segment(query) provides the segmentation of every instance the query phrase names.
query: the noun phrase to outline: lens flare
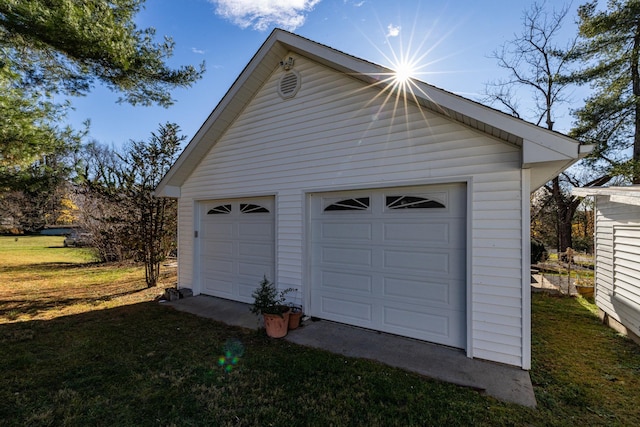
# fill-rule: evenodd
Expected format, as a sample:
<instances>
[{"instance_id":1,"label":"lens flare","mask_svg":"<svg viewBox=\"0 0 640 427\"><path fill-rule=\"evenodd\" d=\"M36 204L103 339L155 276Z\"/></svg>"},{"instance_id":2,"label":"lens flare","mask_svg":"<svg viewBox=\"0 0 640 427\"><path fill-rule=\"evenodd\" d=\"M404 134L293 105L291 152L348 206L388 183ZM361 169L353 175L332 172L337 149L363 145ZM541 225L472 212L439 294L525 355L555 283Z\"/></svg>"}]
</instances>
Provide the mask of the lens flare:
<instances>
[{"instance_id":1,"label":"lens flare","mask_svg":"<svg viewBox=\"0 0 640 427\"><path fill-rule=\"evenodd\" d=\"M235 339L230 339L225 342L223 349L224 355L219 357L217 363L219 367L222 367L225 372L230 373L233 369L233 368L239 364L240 360L243 355L245 350L243 344L239 340Z\"/></svg>"},{"instance_id":2,"label":"lens flare","mask_svg":"<svg viewBox=\"0 0 640 427\"><path fill-rule=\"evenodd\" d=\"M395 74L393 78L396 84L402 85L406 85L411 78L412 78L416 71L414 65L407 61L399 63L395 65Z\"/></svg>"}]
</instances>

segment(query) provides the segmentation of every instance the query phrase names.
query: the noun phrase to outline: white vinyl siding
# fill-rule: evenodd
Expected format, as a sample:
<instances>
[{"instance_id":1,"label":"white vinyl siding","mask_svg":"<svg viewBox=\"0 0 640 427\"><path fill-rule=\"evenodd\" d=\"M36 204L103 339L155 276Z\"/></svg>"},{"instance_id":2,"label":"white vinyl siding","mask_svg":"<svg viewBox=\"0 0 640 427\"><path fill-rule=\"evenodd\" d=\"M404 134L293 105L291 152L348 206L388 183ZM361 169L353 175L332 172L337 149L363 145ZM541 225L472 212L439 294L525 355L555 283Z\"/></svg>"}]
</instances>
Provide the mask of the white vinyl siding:
<instances>
[{"instance_id":1,"label":"white vinyl siding","mask_svg":"<svg viewBox=\"0 0 640 427\"><path fill-rule=\"evenodd\" d=\"M613 202L609 201L609 196L598 196L596 203L596 230L595 234L596 256L596 303L600 309L638 335L640 335L640 206Z\"/></svg>"},{"instance_id":2,"label":"white vinyl siding","mask_svg":"<svg viewBox=\"0 0 640 427\"><path fill-rule=\"evenodd\" d=\"M620 226L614 226L614 294L622 299L626 300L628 304L635 305L640 305L640 226Z\"/></svg>"},{"instance_id":3,"label":"white vinyl siding","mask_svg":"<svg viewBox=\"0 0 640 427\"><path fill-rule=\"evenodd\" d=\"M308 293L307 232L307 210L304 194L314 191L334 191L407 185L422 185L452 182L468 182L469 200L468 221L471 285L469 316L473 319L467 351L471 356L519 366L523 364L523 328L522 285L521 154L520 149L466 127L442 115L409 105L408 109L379 94L378 88L365 88L362 82L298 56L294 68L301 74L302 85L295 98L284 100L277 95L277 86L282 71L278 68L182 186L179 207L179 222L180 285L197 288L193 274L194 201L235 197L276 195L276 281L280 287L297 287Z\"/></svg>"}]
</instances>

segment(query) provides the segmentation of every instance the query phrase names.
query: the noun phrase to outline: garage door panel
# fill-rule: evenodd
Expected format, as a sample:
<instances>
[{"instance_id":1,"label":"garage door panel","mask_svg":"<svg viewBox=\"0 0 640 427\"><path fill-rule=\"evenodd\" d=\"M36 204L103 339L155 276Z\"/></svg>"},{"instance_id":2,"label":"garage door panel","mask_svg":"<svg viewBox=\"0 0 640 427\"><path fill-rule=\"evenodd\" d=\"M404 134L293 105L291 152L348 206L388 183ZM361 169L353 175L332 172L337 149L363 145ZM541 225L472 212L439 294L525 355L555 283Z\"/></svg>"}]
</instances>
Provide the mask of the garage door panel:
<instances>
[{"instance_id":1,"label":"garage door panel","mask_svg":"<svg viewBox=\"0 0 640 427\"><path fill-rule=\"evenodd\" d=\"M273 235L273 230L272 223L267 221L262 221L254 223L238 223L238 236L243 239L259 240L272 241L274 236ZM254 219L256 214L248 215L254 218L248 218L250 219Z\"/></svg>"},{"instance_id":2,"label":"garage door panel","mask_svg":"<svg viewBox=\"0 0 640 427\"><path fill-rule=\"evenodd\" d=\"M461 319L464 319L463 313L446 310L431 309L428 313L418 307L413 310L405 306L399 307L387 305L383 309L383 326L386 331L412 337L426 340L456 347L464 347L464 332L465 326Z\"/></svg>"},{"instance_id":3,"label":"garage door panel","mask_svg":"<svg viewBox=\"0 0 640 427\"><path fill-rule=\"evenodd\" d=\"M447 249L464 247L466 240L466 236L464 232L465 226L465 222L460 220L445 222L429 222L421 224L413 221L405 224L392 222L388 222L381 224L382 230L382 239L385 244L396 244L405 247L427 247Z\"/></svg>"},{"instance_id":4,"label":"garage door panel","mask_svg":"<svg viewBox=\"0 0 640 427\"><path fill-rule=\"evenodd\" d=\"M321 225L321 234L324 239L349 240L357 239L358 240L371 240L372 236L372 225L368 223L348 222L343 222L341 223L325 223Z\"/></svg>"},{"instance_id":5,"label":"garage door panel","mask_svg":"<svg viewBox=\"0 0 640 427\"><path fill-rule=\"evenodd\" d=\"M262 258L263 259L270 260L273 252L273 244L270 242L246 242L242 241L238 243L238 254L242 257Z\"/></svg>"},{"instance_id":6,"label":"garage door panel","mask_svg":"<svg viewBox=\"0 0 640 427\"><path fill-rule=\"evenodd\" d=\"M256 290L257 284L253 282L249 283L239 283L237 287L238 289L238 298L234 298L242 302L253 303L254 299L251 294Z\"/></svg>"},{"instance_id":7,"label":"garage door panel","mask_svg":"<svg viewBox=\"0 0 640 427\"><path fill-rule=\"evenodd\" d=\"M349 265L363 267L372 267L372 249L364 248L329 246L321 247L321 264L330 266L331 265Z\"/></svg>"},{"instance_id":8,"label":"garage door panel","mask_svg":"<svg viewBox=\"0 0 640 427\"><path fill-rule=\"evenodd\" d=\"M417 278L413 281L406 278L401 278L393 277L384 277L382 285L382 300L396 303L413 304L418 304L426 310L437 309L460 311L465 305L466 294L464 290L465 281L455 280L439 281L435 279L428 279L421 281Z\"/></svg>"},{"instance_id":9,"label":"garage door panel","mask_svg":"<svg viewBox=\"0 0 640 427\"><path fill-rule=\"evenodd\" d=\"M397 273L401 274L404 270L414 274L419 273L429 274L430 273L450 273L450 261L449 263L450 254L446 253L439 253L415 250L413 251L403 251L392 249L385 249L383 253L384 268L391 270L402 270Z\"/></svg>"},{"instance_id":10,"label":"garage door panel","mask_svg":"<svg viewBox=\"0 0 640 427\"><path fill-rule=\"evenodd\" d=\"M449 243L449 224L441 222L421 223L415 221L404 223L400 222L396 223L386 223L382 224L384 231L384 240L391 243L396 242L404 244L411 242L416 242L423 243L428 242L434 244L445 244Z\"/></svg>"},{"instance_id":11,"label":"garage door panel","mask_svg":"<svg viewBox=\"0 0 640 427\"><path fill-rule=\"evenodd\" d=\"M354 322L355 325L362 326L371 325L372 317L373 305L369 303L364 303L358 300L353 300L342 298L340 299L325 295L319 298L320 308L320 312L326 315L333 315L336 320L348 323Z\"/></svg>"},{"instance_id":12,"label":"garage door panel","mask_svg":"<svg viewBox=\"0 0 640 427\"><path fill-rule=\"evenodd\" d=\"M234 264L231 260L227 260L212 258L208 258L207 263L203 268L204 274L228 274L230 275L234 273Z\"/></svg>"},{"instance_id":13,"label":"garage door panel","mask_svg":"<svg viewBox=\"0 0 640 427\"><path fill-rule=\"evenodd\" d=\"M450 286L448 283L424 281L424 279L416 278L412 280L409 278L385 277L383 284L383 296L403 300L406 302L414 302L419 299L424 303L433 303L450 304L450 299L449 290Z\"/></svg>"},{"instance_id":14,"label":"garage door panel","mask_svg":"<svg viewBox=\"0 0 640 427\"><path fill-rule=\"evenodd\" d=\"M265 275L268 277L273 277L273 271L262 269L253 271L249 274L240 274L235 277L236 298L233 298L243 302L252 303L254 299L251 295L256 289L260 280Z\"/></svg>"},{"instance_id":15,"label":"garage door panel","mask_svg":"<svg viewBox=\"0 0 640 427\"><path fill-rule=\"evenodd\" d=\"M233 282L231 278L225 280L220 277L210 276L204 276L204 289L210 292L214 292L220 296L227 297L233 297Z\"/></svg>"},{"instance_id":16,"label":"garage door panel","mask_svg":"<svg viewBox=\"0 0 640 427\"><path fill-rule=\"evenodd\" d=\"M444 313L440 314L434 311L426 313L422 310L409 310L405 307L400 308L385 306L383 312L383 318L385 324L393 327L430 334L437 335L444 338L448 337L450 333L449 322L449 313Z\"/></svg>"},{"instance_id":17,"label":"garage door panel","mask_svg":"<svg viewBox=\"0 0 640 427\"><path fill-rule=\"evenodd\" d=\"M233 257L233 240L218 240L208 239L202 241L203 250L204 250L208 257Z\"/></svg>"},{"instance_id":18,"label":"garage door panel","mask_svg":"<svg viewBox=\"0 0 640 427\"><path fill-rule=\"evenodd\" d=\"M233 223L219 221L214 224L208 221L201 224L201 236L203 239L207 239L211 238L216 239L231 239L233 236Z\"/></svg>"},{"instance_id":19,"label":"garage door panel","mask_svg":"<svg viewBox=\"0 0 640 427\"><path fill-rule=\"evenodd\" d=\"M370 293L372 292L372 278L370 274L364 273L360 274L349 272L351 273L336 271L321 271L320 287L321 287L329 291L331 290L352 291Z\"/></svg>"},{"instance_id":20,"label":"garage door panel","mask_svg":"<svg viewBox=\"0 0 640 427\"><path fill-rule=\"evenodd\" d=\"M249 276L254 278L257 277L260 279L265 275L268 277L273 278L271 265L265 263L253 262L241 260L242 261L237 262L238 269L237 274L240 276ZM254 289L258 286L258 281L253 284Z\"/></svg>"}]
</instances>

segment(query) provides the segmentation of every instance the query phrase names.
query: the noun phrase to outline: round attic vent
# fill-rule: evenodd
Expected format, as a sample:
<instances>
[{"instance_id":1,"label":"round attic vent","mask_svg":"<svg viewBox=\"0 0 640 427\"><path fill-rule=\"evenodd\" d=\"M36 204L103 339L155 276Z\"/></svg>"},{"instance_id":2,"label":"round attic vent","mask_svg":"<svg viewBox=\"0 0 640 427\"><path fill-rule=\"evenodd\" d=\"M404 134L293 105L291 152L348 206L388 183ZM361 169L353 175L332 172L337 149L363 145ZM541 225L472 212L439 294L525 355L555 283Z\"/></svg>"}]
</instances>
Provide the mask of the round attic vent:
<instances>
[{"instance_id":1,"label":"round attic vent","mask_svg":"<svg viewBox=\"0 0 640 427\"><path fill-rule=\"evenodd\" d=\"M291 98L295 96L298 91L300 87L301 80L299 74L295 71L291 70L282 75L279 82L278 88L278 92L280 96L284 99Z\"/></svg>"}]
</instances>

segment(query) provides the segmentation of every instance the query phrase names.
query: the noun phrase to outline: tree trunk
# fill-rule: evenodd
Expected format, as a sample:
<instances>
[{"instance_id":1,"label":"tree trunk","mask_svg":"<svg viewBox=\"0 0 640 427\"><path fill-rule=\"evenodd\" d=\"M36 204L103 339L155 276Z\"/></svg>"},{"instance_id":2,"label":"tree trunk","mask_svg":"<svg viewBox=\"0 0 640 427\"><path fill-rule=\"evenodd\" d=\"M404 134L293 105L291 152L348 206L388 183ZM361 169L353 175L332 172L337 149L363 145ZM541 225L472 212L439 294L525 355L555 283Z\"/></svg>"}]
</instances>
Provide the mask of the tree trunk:
<instances>
[{"instance_id":1,"label":"tree trunk","mask_svg":"<svg viewBox=\"0 0 640 427\"><path fill-rule=\"evenodd\" d=\"M576 209L569 205L564 205L562 206L558 206L558 254L566 252L567 248L571 248L573 246L572 239L572 219Z\"/></svg>"},{"instance_id":2,"label":"tree trunk","mask_svg":"<svg viewBox=\"0 0 640 427\"><path fill-rule=\"evenodd\" d=\"M552 194L556 205L558 240L558 254L566 252L566 249L572 247L572 226L573 218L581 202L581 198L573 196L566 197L562 191L559 178L557 177L552 180ZM608 174L594 180L585 185L585 187L599 186L607 183L611 178Z\"/></svg>"},{"instance_id":3,"label":"tree trunk","mask_svg":"<svg viewBox=\"0 0 640 427\"><path fill-rule=\"evenodd\" d=\"M567 200L560 186L560 179L557 177L552 180L552 193L556 208L556 214L558 237L558 245L557 249L559 254L565 252L567 248L572 246L572 221L577 205L574 207L570 200Z\"/></svg>"},{"instance_id":4,"label":"tree trunk","mask_svg":"<svg viewBox=\"0 0 640 427\"><path fill-rule=\"evenodd\" d=\"M632 179L633 184L640 184L640 166L637 164L640 160L640 74L639 69L640 47L640 24L636 24L634 39L633 43L631 63L632 87L634 98L634 108L635 120L634 139L632 160L634 161Z\"/></svg>"}]
</instances>

